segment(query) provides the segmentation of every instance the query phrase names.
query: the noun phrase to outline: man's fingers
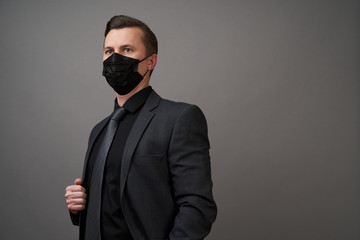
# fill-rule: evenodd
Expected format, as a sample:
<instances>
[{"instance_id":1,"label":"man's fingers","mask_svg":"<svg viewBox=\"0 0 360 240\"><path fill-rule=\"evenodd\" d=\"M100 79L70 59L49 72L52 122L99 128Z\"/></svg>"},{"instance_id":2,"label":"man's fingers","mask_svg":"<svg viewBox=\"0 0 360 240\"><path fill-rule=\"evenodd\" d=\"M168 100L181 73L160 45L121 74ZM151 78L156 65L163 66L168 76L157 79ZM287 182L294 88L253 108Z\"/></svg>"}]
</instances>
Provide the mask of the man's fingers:
<instances>
[{"instance_id":1,"label":"man's fingers","mask_svg":"<svg viewBox=\"0 0 360 240\"><path fill-rule=\"evenodd\" d=\"M77 198L86 199L87 197L86 193L82 192L69 192L71 191L67 192L66 191L65 198L69 199L73 199Z\"/></svg>"},{"instance_id":2,"label":"man's fingers","mask_svg":"<svg viewBox=\"0 0 360 240\"><path fill-rule=\"evenodd\" d=\"M69 210L72 211L80 211L85 209L85 205L75 205L69 204L68 207Z\"/></svg>"},{"instance_id":3,"label":"man's fingers","mask_svg":"<svg viewBox=\"0 0 360 240\"><path fill-rule=\"evenodd\" d=\"M70 191L73 192L86 192L86 189L84 188L80 185L72 185L70 186L69 186L66 188L66 192Z\"/></svg>"},{"instance_id":4,"label":"man's fingers","mask_svg":"<svg viewBox=\"0 0 360 240\"><path fill-rule=\"evenodd\" d=\"M77 215L78 213L78 211L76 210L71 210L69 209L72 214Z\"/></svg>"},{"instance_id":5,"label":"man's fingers","mask_svg":"<svg viewBox=\"0 0 360 240\"><path fill-rule=\"evenodd\" d=\"M84 209L85 209L86 199L87 197L85 188L81 186L82 182L83 181L79 178L78 178L74 180L74 185L73 185L66 187L66 191L65 195L67 206L71 213L76 214L80 211Z\"/></svg>"},{"instance_id":6,"label":"man's fingers","mask_svg":"<svg viewBox=\"0 0 360 240\"><path fill-rule=\"evenodd\" d=\"M77 185L81 185L82 184L82 180L80 178L76 178L78 179L75 179L74 184Z\"/></svg>"},{"instance_id":7,"label":"man's fingers","mask_svg":"<svg viewBox=\"0 0 360 240\"><path fill-rule=\"evenodd\" d=\"M66 200L66 203L69 205L85 205L86 203L86 199L82 198L73 198L75 199L70 198Z\"/></svg>"}]
</instances>

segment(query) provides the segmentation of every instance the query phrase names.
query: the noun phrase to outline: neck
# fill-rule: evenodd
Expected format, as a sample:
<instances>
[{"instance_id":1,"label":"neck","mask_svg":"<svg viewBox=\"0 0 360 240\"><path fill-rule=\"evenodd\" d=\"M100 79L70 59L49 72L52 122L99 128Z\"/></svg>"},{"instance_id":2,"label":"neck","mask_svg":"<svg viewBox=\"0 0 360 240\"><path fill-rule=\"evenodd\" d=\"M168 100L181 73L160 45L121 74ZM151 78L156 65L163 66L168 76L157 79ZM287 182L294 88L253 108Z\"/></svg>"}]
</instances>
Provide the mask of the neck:
<instances>
[{"instance_id":1,"label":"neck","mask_svg":"<svg viewBox=\"0 0 360 240\"><path fill-rule=\"evenodd\" d=\"M125 102L138 92L145 88L149 86L149 79L147 78L145 79L143 79L132 91L125 95L120 95L117 93L116 92L117 102L120 107L122 107L125 103Z\"/></svg>"}]
</instances>

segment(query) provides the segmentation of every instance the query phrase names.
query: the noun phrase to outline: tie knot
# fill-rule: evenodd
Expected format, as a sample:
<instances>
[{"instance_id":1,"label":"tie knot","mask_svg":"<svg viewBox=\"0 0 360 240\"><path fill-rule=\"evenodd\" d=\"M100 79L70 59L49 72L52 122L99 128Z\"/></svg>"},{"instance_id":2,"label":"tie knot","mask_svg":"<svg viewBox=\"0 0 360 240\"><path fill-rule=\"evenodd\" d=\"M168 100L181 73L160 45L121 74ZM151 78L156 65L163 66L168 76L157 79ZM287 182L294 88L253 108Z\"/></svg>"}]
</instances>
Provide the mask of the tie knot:
<instances>
[{"instance_id":1,"label":"tie knot","mask_svg":"<svg viewBox=\"0 0 360 240\"><path fill-rule=\"evenodd\" d=\"M126 112L126 110L125 109L121 107L122 108L119 108L115 109L112 115L111 120L119 121L120 120L125 116Z\"/></svg>"}]
</instances>

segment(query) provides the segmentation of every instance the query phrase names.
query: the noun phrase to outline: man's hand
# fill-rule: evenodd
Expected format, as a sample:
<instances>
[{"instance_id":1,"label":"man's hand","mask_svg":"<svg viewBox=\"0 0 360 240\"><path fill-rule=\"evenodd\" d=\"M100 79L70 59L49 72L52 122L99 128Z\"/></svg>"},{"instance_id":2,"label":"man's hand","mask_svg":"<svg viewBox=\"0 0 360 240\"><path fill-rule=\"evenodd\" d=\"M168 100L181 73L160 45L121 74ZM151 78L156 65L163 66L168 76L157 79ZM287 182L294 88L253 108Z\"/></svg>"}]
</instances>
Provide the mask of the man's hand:
<instances>
[{"instance_id":1,"label":"man's hand","mask_svg":"<svg viewBox=\"0 0 360 240\"><path fill-rule=\"evenodd\" d=\"M85 209L87 195L86 194L86 189L81 186L82 182L81 178L77 178L74 183L74 185L67 186L66 188L66 192L65 196L68 209L69 209L72 214L78 214L78 211Z\"/></svg>"}]
</instances>

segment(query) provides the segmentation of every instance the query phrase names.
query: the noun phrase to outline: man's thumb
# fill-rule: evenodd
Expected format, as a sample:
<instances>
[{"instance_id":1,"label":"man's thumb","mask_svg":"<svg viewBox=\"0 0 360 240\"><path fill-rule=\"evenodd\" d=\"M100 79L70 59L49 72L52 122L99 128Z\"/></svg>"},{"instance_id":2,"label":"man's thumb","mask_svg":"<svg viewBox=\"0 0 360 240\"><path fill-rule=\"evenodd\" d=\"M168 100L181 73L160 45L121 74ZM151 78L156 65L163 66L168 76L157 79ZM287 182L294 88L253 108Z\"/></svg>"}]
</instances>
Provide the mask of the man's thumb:
<instances>
[{"instance_id":1,"label":"man's thumb","mask_svg":"<svg viewBox=\"0 0 360 240\"><path fill-rule=\"evenodd\" d=\"M75 179L75 180L74 184L77 185L81 185L82 184L82 180L79 178Z\"/></svg>"}]
</instances>

